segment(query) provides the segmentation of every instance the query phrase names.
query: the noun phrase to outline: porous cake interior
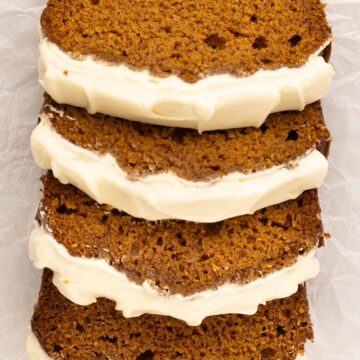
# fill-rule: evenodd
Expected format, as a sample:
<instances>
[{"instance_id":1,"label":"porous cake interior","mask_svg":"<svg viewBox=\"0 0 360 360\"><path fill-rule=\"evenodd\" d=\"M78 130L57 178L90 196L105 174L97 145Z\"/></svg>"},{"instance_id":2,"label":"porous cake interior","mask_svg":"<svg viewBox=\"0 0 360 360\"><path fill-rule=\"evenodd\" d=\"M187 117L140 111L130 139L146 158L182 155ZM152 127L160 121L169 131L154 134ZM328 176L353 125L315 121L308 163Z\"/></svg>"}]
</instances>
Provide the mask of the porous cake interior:
<instances>
[{"instance_id":1,"label":"porous cake interior","mask_svg":"<svg viewBox=\"0 0 360 360\"><path fill-rule=\"evenodd\" d=\"M245 284L295 263L299 258L323 243L323 234L317 190L308 191L296 200L290 201L261 210L252 215L238 217L213 224L195 223L183 221L169 220L154 222L132 217L106 205L100 205L72 185L63 185L49 173L43 178L44 194L39 213L39 219L59 243L64 245L73 256L83 256L87 258L103 258L137 284L141 284L146 280L160 291L170 294L190 295L203 290L214 289L223 284L230 283Z\"/></svg>"},{"instance_id":2,"label":"porous cake interior","mask_svg":"<svg viewBox=\"0 0 360 360\"><path fill-rule=\"evenodd\" d=\"M260 69L276 69L283 66L296 67L301 65L329 39L330 31L324 11L324 4L319 0L251 0L193 0L171 1L145 0L50 0L42 16L42 29L45 36L63 50L78 58L90 54L96 58L118 64L123 63L136 70L148 69L156 76L176 75L189 82L194 82L207 75L227 73L238 76L248 75Z\"/></svg>"},{"instance_id":3,"label":"porous cake interior","mask_svg":"<svg viewBox=\"0 0 360 360\"><path fill-rule=\"evenodd\" d=\"M303 112L288 112L272 114L260 128L235 129L209 132L200 134L195 130L154 126L98 114L91 115L85 110L70 106L56 104L50 97L46 95L43 112L50 120L57 133L75 145L102 155L107 153L113 155L120 167L133 179L150 175L171 172L182 178L193 181L207 181L227 175L233 172L240 172L246 174L267 169L279 165L285 165L302 157L310 150L317 148L326 154L330 135L324 121L320 102L307 106Z\"/></svg>"},{"instance_id":4,"label":"porous cake interior","mask_svg":"<svg viewBox=\"0 0 360 360\"><path fill-rule=\"evenodd\" d=\"M225 315L207 318L199 327L191 327L180 321L172 318L154 315L146 315L130 319L123 318L121 312L115 310L113 302L100 298L97 303L84 307L73 304L61 295L51 283L52 273L47 269L44 273L41 291L32 321L32 330L47 354L54 359L90 360L94 359L132 359L136 360L177 359L232 359L255 359L268 360L272 359L295 360L298 353L303 353L305 340L312 340L313 336L305 288L301 286L298 292L289 298L273 301L264 306L260 306L258 313L254 316L232 315Z\"/></svg>"}]
</instances>

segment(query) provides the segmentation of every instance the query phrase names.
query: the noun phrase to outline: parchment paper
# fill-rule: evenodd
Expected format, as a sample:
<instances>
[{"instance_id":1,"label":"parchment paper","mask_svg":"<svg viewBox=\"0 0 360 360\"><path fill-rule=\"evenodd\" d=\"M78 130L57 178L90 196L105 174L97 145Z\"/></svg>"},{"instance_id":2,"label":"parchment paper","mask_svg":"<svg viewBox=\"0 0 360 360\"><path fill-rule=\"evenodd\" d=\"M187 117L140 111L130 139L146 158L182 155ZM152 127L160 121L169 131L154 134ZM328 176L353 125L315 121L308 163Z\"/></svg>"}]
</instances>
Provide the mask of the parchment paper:
<instances>
[{"instance_id":1,"label":"parchment paper","mask_svg":"<svg viewBox=\"0 0 360 360\"><path fill-rule=\"evenodd\" d=\"M328 1L329 19L333 27L334 41L332 62L336 68L337 74L330 94L323 102L326 118L334 139L330 161L330 173L321 191L321 198L325 228L333 237L319 255L322 265L321 276L308 284L316 341L307 347L308 360L351 360L360 359L360 119L360 0ZM39 177L41 173L32 162L29 149L29 135L36 124L38 113L42 100L42 92L37 82L38 19L46 0L0 0L0 201L0 360L25 360L25 340L29 330L29 322L38 291L40 271L34 270L27 257L27 243L39 197Z\"/></svg>"}]
</instances>

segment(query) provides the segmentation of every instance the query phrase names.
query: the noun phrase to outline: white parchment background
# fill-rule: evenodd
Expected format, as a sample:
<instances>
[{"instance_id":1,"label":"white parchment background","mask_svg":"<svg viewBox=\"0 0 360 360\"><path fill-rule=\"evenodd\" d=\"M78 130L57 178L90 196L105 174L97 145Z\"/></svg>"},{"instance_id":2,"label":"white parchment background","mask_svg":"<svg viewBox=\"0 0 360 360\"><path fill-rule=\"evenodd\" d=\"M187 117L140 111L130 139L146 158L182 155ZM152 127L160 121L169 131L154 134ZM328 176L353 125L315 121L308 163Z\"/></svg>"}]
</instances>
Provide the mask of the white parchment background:
<instances>
[{"instance_id":1,"label":"white parchment background","mask_svg":"<svg viewBox=\"0 0 360 360\"><path fill-rule=\"evenodd\" d=\"M360 0L328 0L329 19L333 27L334 41L332 62L337 72L331 93L323 103L326 118L334 139L330 161L331 169L325 185L320 189L326 231L334 235L319 256L323 265L320 276L308 285L316 339L315 344L309 345L307 351L309 360L360 360L360 63ZM27 243L39 197L39 171L32 162L29 149L29 136L36 123L43 94L37 82L37 63L38 19L46 0L0 0L0 223L0 360L25 360L25 340L29 330L29 322L38 291L40 272L33 269L27 258Z\"/></svg>"}]
</instances>

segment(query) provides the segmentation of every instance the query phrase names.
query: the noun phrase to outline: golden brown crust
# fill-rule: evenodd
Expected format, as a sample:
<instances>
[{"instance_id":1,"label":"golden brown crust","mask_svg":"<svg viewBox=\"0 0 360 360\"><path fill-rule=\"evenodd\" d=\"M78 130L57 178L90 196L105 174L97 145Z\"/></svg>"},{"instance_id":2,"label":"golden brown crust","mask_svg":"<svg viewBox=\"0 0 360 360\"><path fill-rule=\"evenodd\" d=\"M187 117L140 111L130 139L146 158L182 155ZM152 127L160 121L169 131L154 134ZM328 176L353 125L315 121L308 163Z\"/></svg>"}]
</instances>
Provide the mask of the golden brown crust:
<instances>
[{"instance_id":1,"label":"golden brown crust","mask_svg":"<svg viewBox=\"0 0 360 360\"><path fill-rule=\"evenodd\" d=\"M270 115L268 119L259 129L255 128L236 129L210 132L201 134L194 130L163 127L132 122L99 114L95 115L88 114L86 110L64 105L58 105L46 95L43 112L49 115L52 124L56 131L65 138L76 145L101 154L109 153L114 156L121 168L132 178L136 178L170 171L185 179L195 181L205 181L218 178L236 171L244 173L249 173L270 168L277 165L285 165L303 156L308 151L330 141L330 135L324 121L320 102L307 106L303 112L287 112ZM63 112L64 116L52 111L48 104Z\"/></svg>"},{"instance_id":2,"label":"golden brown crust","mask_svg":"<svg viewBox=\"0 0 360 360\"><path fill-rule=\"evenodd\" d=\"M41 220L57 241L65 246L71 255L105 259L114 267L125 274L133 281L141 285L146 279L161 291L171 294L191 295L197 292L215 288L227 283L244 284L281 269L292 265L300 255L306 254L322 242L323 234L317 190L308 191L296 200L290 201L258 211L253 215L243 216L213 224L205 224L171 220L152 222L132 217L105 205L100 205L72 185L63 185L49 173L43 179L44 186L41 210Z\"/></svg>"},{"instance_id":3,"label":"golden brown crust","mask_svg":"<svg viewBox=\"0 0 360 360\"><path fill-rule=\"evenodd\" d=\"M305 340L313 340L313 334L305 288L301 286L296 294L289 298L270 302L265 306L260 306L257 314L252 316L236 315L225 315L207 318L199 327L191 327L176 319L154 315L144 315L138 318L124 319L121 312L114 310L114 303L100 298L97 303L86 307L81 307L72 303L61 295L51 283L52 272L45 270L39 298L32 320L32 329L44 349L52 359L91 360L99 359L150 360L180 359L193 360L201 359L216 360L251 360L295 360L297 354L303 352Z\"/></svg>"},{"instance_id":4,"label":"golden brown crust","mask_svg":"<svg viewBox=\"0 0 360 360\"><path fill-rule=\"evenodd\" d=\"M260 69L274 69L285 66L290 67L297 67L301 65L329 39L331 32L327 23L323 5L320 0L274 0L270 1L256 0L190 0L174 1L140 0L50 0L41 18L42 29L46 37L65 51L79 57L90 54L101 60L109 61L116 64L123 63L135 69L149 69L154 75L163 76L176 75L189 82L194 82L207 75L228 73L238 76L248 75Z\"/></svg>"}]
</instances>

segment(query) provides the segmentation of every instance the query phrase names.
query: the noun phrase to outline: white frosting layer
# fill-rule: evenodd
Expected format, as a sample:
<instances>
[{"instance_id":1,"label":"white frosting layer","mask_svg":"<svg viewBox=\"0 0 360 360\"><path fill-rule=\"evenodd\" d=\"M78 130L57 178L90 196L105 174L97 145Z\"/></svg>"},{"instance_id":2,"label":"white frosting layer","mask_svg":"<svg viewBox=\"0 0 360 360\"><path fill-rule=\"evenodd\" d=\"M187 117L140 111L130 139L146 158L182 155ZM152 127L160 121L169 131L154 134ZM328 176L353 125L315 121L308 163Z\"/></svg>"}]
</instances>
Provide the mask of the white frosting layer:
<instances>
[{"instance_id":1,"label":"white frosting layer","mask_svg":"<svg viewBox=\"0 0 360 360\"><path fill-rule=\"evenodd\" d=\"M51 359L45 352L41 346L38 340L34 334L35 333L30 333L27 340L27 351L29 358L29 360L51 360ZM296 359L297 360L307 360L307 358L305 355L301 355L299 354Z\"/></svg>"},{"instance_id":2,"label":"white frosting layer","mask_svg":"<svg viewBox=\"0 0 360 360\"><path fill-rule=\"evenodd\" d=\"M115 66L87 57L83 60L77 60L59 49L59 47L42 37L40 44L40 62L39 66L40 82L44 89L55 101L85 108L91 113L101 113L147 123L176 127L194 128L200 131L254 126L259 127L270 113L288 110L303 110L306 105L314 102L325 96L329 89L334 70L319 54L328 45L329 41L310 57L305 65L297 68L283 68L276 70L261 70L250 76L241 78L226 74L209 76L193 84L187 83L175 76L164 78L155 77L147 71L134 71L124 65Z\"/></svg>"},{"instance_id":3,"label":"white frosting layer","mask_svg":"<svg viewBox=\"0 0 360 360\"><path fill-rule=\"evenodd\" d=\"M37 224L31 235L29 249L30 258L37 268L50 268L54 273L53 282L62 294L73 302L80 305L88 305L95 302L98 297L103 297L116 301L116 309L123 312L124 317L135 317L146 313L170 316L185 321L188 325L197 326L208 316L233 313L251 315L256 313L258 306L274 299L288 297L297 291L298 285L316 276L319 271L319 263L315 256L315 249L308 254L299 258L295 264L288 268L283 269L246 285L230 284L225 284L214 290L203 291L187 297L180 295L164 295L159 292L146 280L141 286L129 280L126 274L118 271L103 259L94 259L71 256L66 248L57 242L51 234Z\"/></svg>"},{"instance_id":4,"label":"white frosting layer","mask_svg":"<svg viewBox=\"0 0 360 360\"><path fill-rule=\"evenodd\" d=\"M28 337L26 347L29 360L51 360L51 358L47 355L45 351L41 346L38 340L33 332L31 332Z\"/></svg>"},{"instance_id":5,"label":"white frosting layer","mask_svg":"<svg viewBox=\"0 0 360 360\"><path fill-rule=\"evenodd\" d=\"M121 169L113 156L109 154L102 156L71 143L56 132L49 120L42 116L42 120L33 133L31 139L32 153L37 164L44 169L52 169L55 176L63 183L70 183L80 189L98 202L108 204L133 216L150 220L175 219L197 222L217 222L229 218L246 214L251 214L260 209L298 197L303 191L319 187L327 174L328 163L325 157L317 150L313 150L297 161L293 167L279 166L252 174L246 174L235 172L211 182L194 182L185 180L170 172L147 176L136 180L129 179L127 173Z\"/></svg>"}]
</instances>

